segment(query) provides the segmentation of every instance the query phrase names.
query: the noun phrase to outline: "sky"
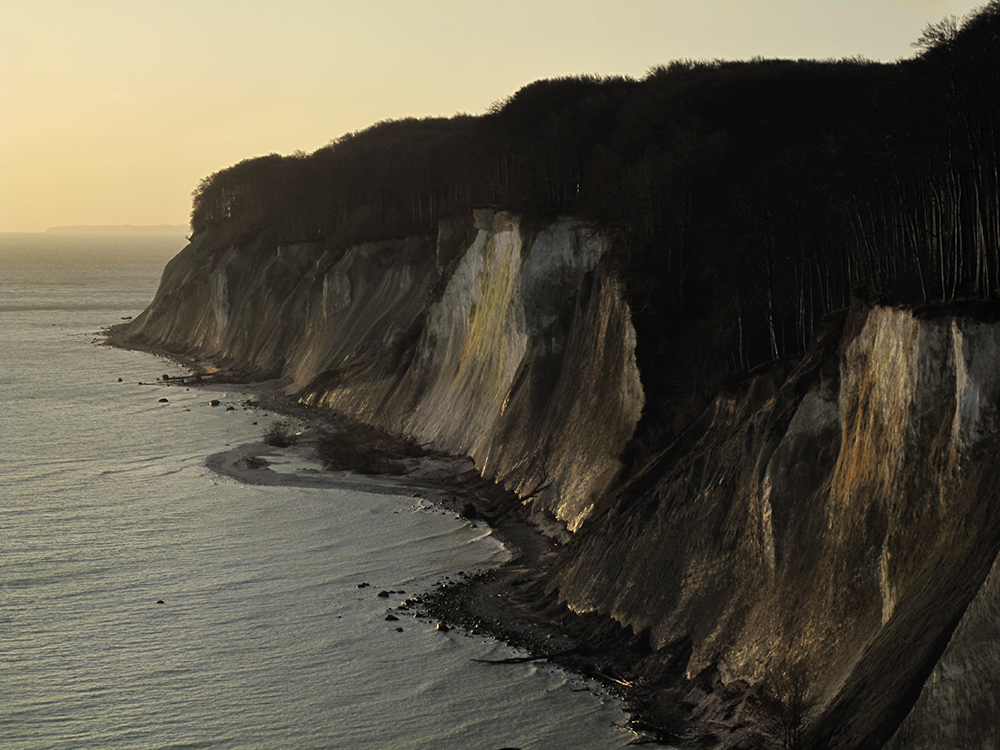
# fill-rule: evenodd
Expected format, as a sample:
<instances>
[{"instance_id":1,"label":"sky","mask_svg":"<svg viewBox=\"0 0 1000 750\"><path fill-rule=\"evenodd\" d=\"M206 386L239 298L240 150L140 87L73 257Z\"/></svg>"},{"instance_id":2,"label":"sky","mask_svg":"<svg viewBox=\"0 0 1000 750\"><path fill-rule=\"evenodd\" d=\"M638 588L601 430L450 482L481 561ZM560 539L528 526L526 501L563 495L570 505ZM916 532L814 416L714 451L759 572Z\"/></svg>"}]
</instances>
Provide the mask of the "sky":
<instances>
[{"instance_id":1,"label":"sky","mask_svg":"<svg viewBox=\"0 0 1000 750\"><path fill-rule=\"evenodd\" d=\"M644 76L651 67L679 59L839 58L857 55L887 62L914 55L911 45L926 25L950 15L962 16L983 3L958 0L44 0L0 0L0 232L37 232L60 224L187 224L191 192L202 178L245 158L271 153L313 152L343 134L385 119L479 113L533 80L577 74Z\"/></svg>"}]
</instances>

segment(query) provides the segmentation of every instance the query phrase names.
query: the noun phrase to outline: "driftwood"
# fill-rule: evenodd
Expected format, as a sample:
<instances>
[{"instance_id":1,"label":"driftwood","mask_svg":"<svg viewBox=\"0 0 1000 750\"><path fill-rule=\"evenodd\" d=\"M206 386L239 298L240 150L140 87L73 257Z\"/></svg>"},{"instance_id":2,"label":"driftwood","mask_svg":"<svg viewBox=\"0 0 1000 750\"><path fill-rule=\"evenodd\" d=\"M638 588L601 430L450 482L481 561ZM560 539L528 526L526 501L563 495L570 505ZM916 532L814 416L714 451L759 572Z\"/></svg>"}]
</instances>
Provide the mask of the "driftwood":
<instances>
[{"instance_id":1,"label":"driftwood","mask_svg":"<svg viewBox=\"0 0 1000 750\"><path fill-rule=\"evenodd\" d=\"M472 659L472 662L495 665L508 664L519 664L537 661L541 661L573 654L578 652L577 648L570 649L545 655L520 657L516 657L498 660Z\"/></svg>"}]
</instances>

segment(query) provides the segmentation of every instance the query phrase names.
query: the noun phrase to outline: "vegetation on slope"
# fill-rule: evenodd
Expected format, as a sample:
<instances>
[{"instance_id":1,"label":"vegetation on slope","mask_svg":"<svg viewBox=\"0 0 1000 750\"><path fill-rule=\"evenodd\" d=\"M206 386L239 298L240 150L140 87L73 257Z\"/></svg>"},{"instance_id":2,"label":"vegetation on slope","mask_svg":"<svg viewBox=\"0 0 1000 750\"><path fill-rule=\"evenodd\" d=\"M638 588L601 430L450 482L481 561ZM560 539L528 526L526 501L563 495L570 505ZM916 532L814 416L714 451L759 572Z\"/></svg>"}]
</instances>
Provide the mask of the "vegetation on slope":
<instances>
[{"instance_id":1,"label":"vegetation on slope","mask_svg":"<svg viewBox=\"0 0 1000 750\"><path fill-rule=\"evenodd\" d=\"M209 176L195 189L191 225L196 232L212 225L225 243L267 226L289 241L320 240L340 247L367 240L434 232L440 218L489 204L535 218L564 212L590 222L613 239L612 268L624 283L638 336L637 359L649 400L638 434L641 455L685 426L727 378L741 375L759 364L803 352L823 315L846 305L853 294L901 303L1000 296L1000 216L996 132L1000 114L1000 0L995 0L961 22L949 18L924 30L916 58L887 65L859 59L824 61L677 62L651 71L644 79L581 77L533 82L480 116L388 121L340 138L312 154L272 155L247 160Z\"/></svg>"}]
</instances>

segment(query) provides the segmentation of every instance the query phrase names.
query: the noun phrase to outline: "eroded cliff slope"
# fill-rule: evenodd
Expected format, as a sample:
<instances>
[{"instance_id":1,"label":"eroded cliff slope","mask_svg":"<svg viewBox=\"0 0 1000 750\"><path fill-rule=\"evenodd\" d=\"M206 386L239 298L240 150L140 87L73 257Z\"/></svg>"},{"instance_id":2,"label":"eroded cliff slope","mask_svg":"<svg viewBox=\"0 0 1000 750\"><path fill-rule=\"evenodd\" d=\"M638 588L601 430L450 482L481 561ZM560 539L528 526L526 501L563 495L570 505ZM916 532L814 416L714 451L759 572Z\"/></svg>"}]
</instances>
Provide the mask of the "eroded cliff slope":
<instances>
[{"instance_id":1,"label":"eroded cliff slope","mask_svg":"<svg viewBox=\"0 0 1000 750\"><path fill-rule=\"evenodd\" d=\"M651 685L682 668L690 679L714 673L716 689L689 697L734 745L750 737L744 730L768 711L760 688L797 674L805 688L804 740L814 747L876 748L888 741L924 690L894 742L897 747L934 747L935 738L987 737L995 712L992 695L995 648L981 645L995 630L997 575L989 575L1000 546L1000 444L1000 326L985 316L862 305L832 316L805 358L781 362L721 394L695 424L622 487L622 460L647 398L635 362L635 334L619 284L607 268L605 239L568 217L529 227L509 213L485 211L441 224L437 235L362 244L340 252L319 243L283 244L265 230L236 244L218 243L207 230L168 265L154 303L125 330L129 340L241 371L251 378L284 377L290 394L445 450L472 456L483 475L498 480L575 533L539 590L576 613L597 615L647 639L652 652L639 669ZM721 693L742 695L739 713L720 718L711 712Z\"/></svg>"},{"instance_id":2,"label":"eroded cliff slope","mask_svg":"<svg viewBox=\"0 0 1000 750\"><path fill-rule=\"evenodd\" d=\"M591 513L620 470L620 457L641 414L643 394L634 357L635 336L618 285L602 268L605 240L584 225L564 217L530 229L508 213L479 209L472 220L443 221L437 235L363 244L338 253L320 243L283 245L265 230L237 245L215 245L210 231L201 234L167 266L155 301L127 330L129 340L242 371L253 377L288 377L290 390L309 404L335 408L362 420L450 452L471 455L483 475L502 482L573 530Z\"/></svg>"},{"instance_id":3,"label":"eroded cliff slope","mask_svg":"<svg viewBox=\"0 0 1000 750\"><path fill-rule=\"evenodd\" d=\"M649 638L654 652L643 667L653 682L679 653L689 653L687 676L718 668L720 685L775 685L792 674L803 681L805 703L812 706L805 728L809 746L828 748L881 747L902 720L993 564L1000 541L1000 467L996 435L1000 394L1000 327L950 315L920 317L907 310L855 306L844 319L831 321L819 343L785 379L773 371L722 397L685 438L619 493L607 514L589 519L561 557L547 585L572 611L603 613ZM955 733L960 700L941 696L954 688L931 685L913 714L910 747L916 734L932 747L934 735ZM973 657L955 642L934 676L940 680ZM975 609L993 610L996 601L985 588ZM983 628L974 624L956 637L982 638ZM974 678L964 677L956 683L980 693ZM992 726L996 715L990 712L975 721Z\"/></svg>"}]
</instances>

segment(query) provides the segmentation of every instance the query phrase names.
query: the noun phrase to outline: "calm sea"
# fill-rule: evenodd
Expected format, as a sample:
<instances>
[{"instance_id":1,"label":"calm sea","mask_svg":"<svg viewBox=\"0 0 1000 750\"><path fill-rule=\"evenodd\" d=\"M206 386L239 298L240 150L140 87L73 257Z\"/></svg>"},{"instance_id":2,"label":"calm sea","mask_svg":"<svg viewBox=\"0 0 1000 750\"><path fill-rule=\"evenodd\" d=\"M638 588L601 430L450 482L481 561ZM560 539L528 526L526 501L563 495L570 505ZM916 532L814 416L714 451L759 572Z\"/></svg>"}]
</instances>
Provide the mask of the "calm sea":
<instances>
[{"instance_id":1,"label":"calm sea","mask_svg":"<svg viewBox=\"0 0 1000 750\"><path fill-rule=\"evenodd\" d=\"M183 238L0 234L0 747L14 749L214 748L479 749L514 747L550 750L624 747L630 739L619 704L588 690L580 679L544 665L488 666L471 660L514 656L506 646L408 618L385 622L388 601L375 596L381 588L419 593L446 577L498 563L505 554L487 533L413 498L328 490L248 487L216 476L203 465L207 454L260 437L268 417L242 408L240 393L214 393L154 384L161 373L182 374L180 367L147 355L94 345L98 329L140 312L153 296L163 264L183 246ZM210 406L213 397L238 408L231 411Z\"/></svg>"}]
</instances>

